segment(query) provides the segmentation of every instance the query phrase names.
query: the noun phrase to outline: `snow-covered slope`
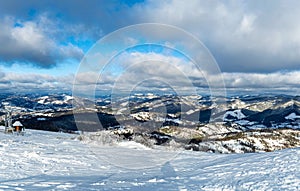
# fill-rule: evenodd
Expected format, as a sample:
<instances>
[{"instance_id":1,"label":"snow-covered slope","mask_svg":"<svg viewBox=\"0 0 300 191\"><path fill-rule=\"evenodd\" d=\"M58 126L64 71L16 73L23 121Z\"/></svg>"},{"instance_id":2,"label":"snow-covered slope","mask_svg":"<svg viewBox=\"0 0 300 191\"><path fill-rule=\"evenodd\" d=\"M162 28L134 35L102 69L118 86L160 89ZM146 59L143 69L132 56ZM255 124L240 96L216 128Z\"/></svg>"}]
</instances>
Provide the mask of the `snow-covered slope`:
<instances>
[{"instance_id":1,"label":"snow-covered slope","mask_svg":"<svg viewBox=\"0 0 300 191\"><path fill-rule=\"evenodd\" d=\"M0 190L140 190L241 190L300 190L300 149L290 149L268 153L236 154L223 155L199 152L183 151L178 152L172 151L147 149L133 146L127 147L125 142L118 146L110 146L87 143L78 140L76 135L28 130L25 136L10 135L0 132Z\"/></svg>"},{"instance_id":2,"label":"snow-covered slope","mask_svg":"<svg viewBox=\"0 0 300 191\"><path fill-rule=\"evenodd\" d=\"M246 117L242 112L241 110L236 110L232 111L228 111L224 114L223 121L232 121L232 119L238 119L238 120L242 119Z\"/></svg>"},{"instance_id":3,"label":"snow-covered slope","mask_svg":"<svg viewBox=\"0 0 300 191\"><path fill-rule=\"evenodd\" d=\"M289 114L289 115L284 118L286 119L293 120L300 119L300 116L299 116L294 113L293 113Z\"/></svg>"}]
</instances>

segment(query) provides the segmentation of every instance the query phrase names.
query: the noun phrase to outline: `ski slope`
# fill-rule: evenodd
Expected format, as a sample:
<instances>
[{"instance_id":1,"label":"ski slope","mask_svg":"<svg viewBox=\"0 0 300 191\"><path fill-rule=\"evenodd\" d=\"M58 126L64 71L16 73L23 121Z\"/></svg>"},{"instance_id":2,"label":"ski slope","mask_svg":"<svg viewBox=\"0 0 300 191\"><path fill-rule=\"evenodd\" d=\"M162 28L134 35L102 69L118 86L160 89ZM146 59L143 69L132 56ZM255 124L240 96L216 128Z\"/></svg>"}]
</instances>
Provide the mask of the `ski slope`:
<instances>
[{"instance_id":1,"label":"ski slope","mask_svg":"<svg viewBox=\"0 0 300 191\"><path fill-rule=\"evenodd\" d=\"M165 190L262 190L300 190L300 149L290 149L269 153L237 154L220 154L186 151L170 151L159 149L149 149L141 145L125 142L115 146L98 145L94 143L86 143L78 140L75 135L42 131L27 130L26 136L9 135L0 132L0 190L138 190Z\"/></svg>"}]
</instances>

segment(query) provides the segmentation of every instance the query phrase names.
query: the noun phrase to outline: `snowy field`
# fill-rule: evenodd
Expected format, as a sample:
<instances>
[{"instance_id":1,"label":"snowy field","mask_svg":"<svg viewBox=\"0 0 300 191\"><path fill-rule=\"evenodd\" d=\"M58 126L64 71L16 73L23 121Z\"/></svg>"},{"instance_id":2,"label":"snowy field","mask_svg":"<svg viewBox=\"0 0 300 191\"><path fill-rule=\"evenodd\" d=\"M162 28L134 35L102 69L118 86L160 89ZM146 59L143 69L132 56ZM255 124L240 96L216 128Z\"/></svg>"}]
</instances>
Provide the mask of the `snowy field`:
<instances>
[{"instance_id":1,"label":"snowy field","mask_svg":"<svg viewBox=\"0 0 300 191\"><path fill-rule=\"evenodd\" d=\"M0 132L0 190L134 190L138 191L143 190L169 190L270 190L300 190L300 149L290 149L269 153L237 154L217 154L187 151L180 152L149 149L137 144L127 143L122 143L117 146L100 146L96 144L84 143L76 139L76 135L40 131L28 130L25 136L10 135Z\"/></svg>"}]
</instances>

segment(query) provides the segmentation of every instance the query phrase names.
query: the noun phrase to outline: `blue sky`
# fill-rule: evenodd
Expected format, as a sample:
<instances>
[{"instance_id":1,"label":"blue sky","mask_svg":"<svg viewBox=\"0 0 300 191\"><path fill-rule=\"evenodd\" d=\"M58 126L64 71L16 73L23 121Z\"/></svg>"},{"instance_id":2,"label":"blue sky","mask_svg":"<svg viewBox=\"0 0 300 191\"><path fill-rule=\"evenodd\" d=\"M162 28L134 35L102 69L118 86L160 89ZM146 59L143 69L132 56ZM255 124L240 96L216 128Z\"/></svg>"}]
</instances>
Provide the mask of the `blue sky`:
<instances>
[{"instance_id":1,"label":"blue sky","mask_svg":"<svg viewBox=\"0 0 300 191\"><path fill-rule=\"evenodd\" d=\"M120 28L135 24L146 23L157 23L166 24L178 27L195 36L209 49L216 61L222 73L227 89L248 89L254 92L258 89L270 89L281 92L287 90L299 93L300 83L300 2L295 0L279 1L211 1L193 0L186 2L179 0L112 1L98 0L76 1L66 0L61 2L57 1L39 1L35 0L21 1L0 1L0 90L7 91L33 92L37 90L50 91L66 91L71 90L81 60L98 40ZM168 62L173 62L190 77L202 86L205 80L202 83L200 73L198 80L194 70L180 54L173 53L166 55L162 50L148 51L140 47L131 50L122 58L125 63L137 59L141 60L152 57L158 58ZM108 85L113 83L114 76L107 76L106 80ZM162 71L161 75L170 76L167 71ZM96 78L97 74L89 75ZM89 78L82 81L88 82Z\"/></svg>"}]
</instances>

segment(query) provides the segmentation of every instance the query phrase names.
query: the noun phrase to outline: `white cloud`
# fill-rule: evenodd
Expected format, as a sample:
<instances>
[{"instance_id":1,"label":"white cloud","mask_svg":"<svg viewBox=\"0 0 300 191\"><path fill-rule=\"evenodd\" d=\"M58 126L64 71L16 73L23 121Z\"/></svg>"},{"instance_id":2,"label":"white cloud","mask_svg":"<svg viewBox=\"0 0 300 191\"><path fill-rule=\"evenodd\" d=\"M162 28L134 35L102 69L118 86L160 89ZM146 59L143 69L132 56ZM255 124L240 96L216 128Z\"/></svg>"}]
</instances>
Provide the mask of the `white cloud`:
<instances>
[{"instance_id":1,"label":"white cloud","mask_svg":"<svg viewBox=\"0 0 300 191\"><path fill-rule=\"evenodd\" d=\"M300 71L295 71L291 72L278 72L265 74L257 73L224 73L223 76L227 87L240 88L284 88L288 89L291 87L295 87L300 88Z\"/></svg>"},{"instance_id":2,"label":"white cloud","mask_svg":"<svg viewBox=\"0 0 300 191\"><path fill-rule=\"evenodd\" d=\"M222 88L222 83L219 79L223 79L227 88L240 89L249 88L255 90L255 88L272 88L289 89L295 87L300 88L300 71L265 73L235 73L209 74L205 71L198 70L193 63L183 58L151 52L149 53L131 52L121 54L106 66L105 70L101 71L101 77L100 75L100 71L91 71L80 73L76 76L78 83L82 85L90 85L91 90L94 90L96 83L99 89L106 89L119 88L123 90L130 90L136 86L142 86L146 89L162 89L168 86L173 86L173 88L185 88L189 86L198 88L209 87L208 81L212 84L219 84L219 86L215 86L212 88ZM218 76L222 74L222 78Z\"/></svg>"},{"instance_id":3,"label":"white cloud","mask_svg":"<svg viewBox=\"0 0 300 191\"><path fill-rule=\"evenodd\" d=\"M145 20L149 22L155 22L171 24L182 28L195 35L202 41L203 41L215 56L222 70L226 72L274 72L282 70L294 70L299 69L298 59L300 61L300 25L298 21L300 18L299 5L299 1L269 1L264 3L255 1L212 1L192 0L187 3L180 0L160 1L153 0L141 5L137 5L136 12Z\"/></svg>"},{"instance_id":4,"label":"white cloud","mask_svg":"<svg viewBox=\"0 0 300 191\"><path fill-rule=\"evenodd\" d=\"M51 38L51 36L45 32L44 26L45 22L23 21L18 21L11 17L7 17L3 20L0 20L0 25L2 26L2 30L0 32L0 40L1 44L6 45L0 47L0 60L5 62L12 63L16 61L32 63L40 67L46 67L44 68L55 66L57 63L66 59L79 59L83 55L83 51L78 47L72 44L63 45Z\"/></svg>"},{"instance_id":5,"label":"white cloud","mask_svg":"<svg viewBox=\"0 0 300 191\"><path fill-rule=\"evenodd\" d=\"M166 88L166 87L178 89L179 88L184 89L184 87L189 88L194 88L192 77L198 79L198 84L200 84L199 79L203 78L201 71L198 71L194 64L191 62L182 58L178 57L151 52L147 53L135 52L124 52L107 65L104 70L96 71L93 69L85 71L84 70L76 75L76 82L75 86L79 88L88 88L85 86L90 85L91 91L93 91L95 87L91 86L97 84L98 89L117 89L129 91L133 88L136 87L155 90ZM202 79L201 84L206 83Z\"/></svg>"},{"instance_id":6,"label":"white cloud","mask_svg":"<svg viewBox=\"0 0 300 191\"><path fill-rule=\"evenodd\" d=\"M253 24L255 20L256 16L252 15L244 15L242 21L241 20L239 31L242 33L247 33L245 34L252 32L254 29Z\"/></svg>"},{"instance_id":7,"label":"white cloud","mask_svg":"<svg viewBox=\"0 0 300 191\"><path fill-rule=\"evenodd\" d=\"M177 57L167 56L154 53L132 53L125 60L125 55L122 56L124 69L115 75L109 71L104 71L99 79L100 72L92 71L79 73L76 77L77 84L73 84L74 77L73 75L61 76L59 77L50 75L33 73L25 75L21 73L7 72L9 73L0 72L0 88L2 91L13 90L26 91L29 89L34 90L71 91L73 85L79 90L83 90L87 93L92 93L96 91L111 91L112 87L115 90L131 91L135 89L150 91L168 90L172 89L183 91L188 91L199 88L208 87L207 81L201 71L196 71L192 63L183 60ZM250 89L256 91L261 88L278 89L287 92L300 87L300 71L293 71L289 72L278 72L265 74L259 73L222 73L227 88L237 90ZM209 77L212 81L221 79L217 76L211 75Z\"/></svg>"},{"instance_id":8,"label":"white cloud","mask_svg":"<svg viewBox=\"0 0 300 191\"><path fill-rule=\"evenodd\" d=\"M4 73L2 71L2 75L0 77L0 90L3 92L7 91L10 92L27 92L28 90L35 91L70 91L72 86L73 78L75 78L71 75L57 77L45 74L43 74L29 73L25 75L21 73L16 73L12 72Z\"/></svg>"},{"instance_id":9,"label":"white cloud","mask_svg":"<svg viewBox=\"0 0 300 191\"><path fill-rule=\"evenodd\" d=\"M228 88L254 88L258 87L277 88L284 88L299 87L300 33L300 22L299 1L268 1L264 2L256 1L219 1L191 0L187 2L179 0L160 1L156 0L149 0L142 3L129 7L123 4L118 5L114 2L103 2L99 8L97 1L81 2L65 1L61 3L45 2L49 8L42 3L35 2L38 11L32 18L28 18L28 11L33 3L18 2L19 6L6 12L5 2L1 2L0 37L0 60L9 63L16 61L33 63L40 67L51 67L69 58L78 59L83 55L83 50L67 38L72 35L76 40L83 37L97 41L102 35L127 25L146 22L156 22L174 25L182 28L196 36L208 47L215 57L221 69L224 73L224 79ZM180 58L153 53L131 53L122 58L123 69L134 63L140 63L144 60L158 60L162 63L145 66L141 64L137 64L125 73L122 79L124 83L136 83L143 78L149 78L154 75L160 76L162 81L170 79L184 87L183 79L187 75L197 86L205 86L207 82L203 76L208 75L205 71L198 71L193 64ZM4 87L11 82L18 85L41 84L50 87L57 87L66 83L58 77L31 75L31 77L26 77L14 74L0 74L0 86ZM84 73L84 71L77 76L80 82L91 85L99 76L97 72ZM116 78L118 69L111 73L107 72L101 79L101 83L105 89L112 85ZM137 42L135 38L124 39L129 46ZM161 35L161 31L146 31L151 35ZM170 39L176 39L176 34L170 34ZM176 46L171 42L166 42L167 45ZM212 75L207 76L212 79L217 78ZM151 83L145 84L149 88ZM156 81L153 85L159 85Z\"/></svg>"}]
</instances>

